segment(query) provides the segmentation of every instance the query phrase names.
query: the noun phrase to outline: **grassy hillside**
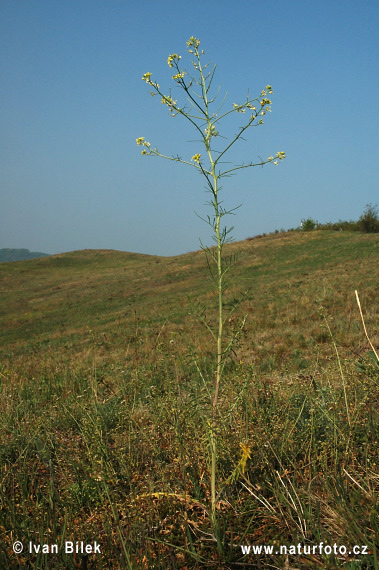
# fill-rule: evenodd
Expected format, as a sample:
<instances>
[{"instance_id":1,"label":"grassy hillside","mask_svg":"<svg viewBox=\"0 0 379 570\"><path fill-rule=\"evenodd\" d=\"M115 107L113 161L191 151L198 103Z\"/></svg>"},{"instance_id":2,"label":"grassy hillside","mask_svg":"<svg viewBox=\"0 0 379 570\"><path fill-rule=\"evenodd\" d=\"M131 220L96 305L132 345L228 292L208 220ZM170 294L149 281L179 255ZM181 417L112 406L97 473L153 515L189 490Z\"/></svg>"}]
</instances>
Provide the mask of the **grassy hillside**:
<instances>
[{"instance_id":1,"label":"grassy hillside","mask_svg":"<svg viewBox=\"0 0 379 570\"><path fill-rule=\"evenodd\" d=\"M82 353L90 346L94 335L108 336L109 351L126 350L128 336L134 333L136 326L147 336L179 331L191 340L194 332L206 339L206 332L196 318L191 316L191 302L207 305L210 318L215 303L204 255L201 251L170 258L101 250L86 250L0 266L1 299L0 303L1 349L15 357L29 351L44 351L59 348L69 348L71 353ZM269 354L273 358L284 343L286 353L292 348L313 349L321 334L319 312L322 305L334 320L334 332L340 334L339 343L356 349L365 344L353 290L358 289L365 305L367 319L376 325L376 300L379 288L379 239L376 235L322 232L277 234L230 245L228 254L240 256L235 271L231 276L226 303L230 308L244 291L250 290L239 312L248 315L247 325L249 332L244 348L250 362ZM304 346L295 346L301 335Z\"/></svg>"},{"instance_id":2,"label":"grassy hillside","mask_svg":"<svg viewBox=\"0 0 379 570\"><path fill-rule=\"evenodd\" d=\"M0 555L0 567L61 568L192 568L196 567L233 568L242 563L256 568L272 565L302 568L378 568L376 550L379 546L376 497L379 490L377 444L379 433L379 370L369 352L354 294L358 289L371 341L378 348L379 236L352 232L287 232L228 245L228 255L239 257L226 293L226 308L234 309L241 293L247 291L244 301L229 317L227 334L232 335L241 317L247 315L246 325L231 358L222 390L219 421L221 490L220 527L216 533L209 522L209 471L207 446L208 388L214 373L214 343L196 313L212 326L216 306L203 251L167 258L103 250L86 250L0 266L0 452L1 478L0 529L3 545ZM365 556L319 552L291 555L279 554L243 555L239 544L317 544L321 541L327 544L368 545ZM64 540L100 541L102 554L74 555L63 552ZM26 544L60 543L59 554L12 553L12 542L17 539Z\"/></svg>"}]
</instances>

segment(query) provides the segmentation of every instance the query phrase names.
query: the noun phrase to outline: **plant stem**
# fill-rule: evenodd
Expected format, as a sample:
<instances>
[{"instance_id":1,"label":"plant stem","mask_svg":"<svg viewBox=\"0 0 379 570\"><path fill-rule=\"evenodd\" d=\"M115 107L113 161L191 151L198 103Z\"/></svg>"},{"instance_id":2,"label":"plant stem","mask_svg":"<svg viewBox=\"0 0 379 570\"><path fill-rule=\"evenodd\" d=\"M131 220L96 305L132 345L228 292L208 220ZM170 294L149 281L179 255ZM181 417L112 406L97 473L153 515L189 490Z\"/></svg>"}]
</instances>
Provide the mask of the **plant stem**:
<instances>
[{"instance_id":1,"label":"plant stem","mask_svg":"<svg viewBox=\"0 0 379 570\"><path fill-rule=\"evenodd\" d=\"M216 482L217 460L217 438L216 434L218 397L222 371L223 325L223 282L222 249L223 242L220 230L220 225L222 214L219 207L218 196L218 177L216 173L216 162L213 158L210 145L212 128L212 121L209 115L208 100L208 91L197 47L195 53L196 53L201 81L202 97L204 102L207 125L206 133L203 137L204 144L208 155L211 167L213 202L215 220L214 227L217 245L217 268L218 308L218 323L217 346L216 371L216 377L212 407L211 438L211 508L213 523L216 521Z\"/></svg>"},{"instance_id":2,"label":"plant stem","mask_svg":"<svg viewBox=\"0 0 379 570\"><path fill-rule=\"evenodd\" d=\"M213 403L212 412L212 426L211 473L212 516L215 521L216 499L216 492L215 483L217 466L216 429L216 419L219 389L221 378L222 351L223 329L223 280L222 255L222 239L220 233L220 223L221 215L219 210L219 206L217 198L217 177L214 170L214 165L212 162L212 173L214 185L214 203L216 223L215 224L215 230L217 241L217 260L218 282L218 324L217 345L216 378Z\"/></svg>"}]
</instances>

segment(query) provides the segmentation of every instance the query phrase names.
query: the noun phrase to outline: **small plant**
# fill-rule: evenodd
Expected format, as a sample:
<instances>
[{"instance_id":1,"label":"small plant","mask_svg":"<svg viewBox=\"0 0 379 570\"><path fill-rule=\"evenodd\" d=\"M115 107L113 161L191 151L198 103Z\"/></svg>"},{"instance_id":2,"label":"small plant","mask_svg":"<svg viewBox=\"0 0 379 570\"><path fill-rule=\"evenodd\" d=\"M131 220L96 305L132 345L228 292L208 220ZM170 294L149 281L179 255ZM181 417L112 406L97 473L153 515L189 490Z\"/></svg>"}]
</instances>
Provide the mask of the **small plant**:
<instances>
[{"instance_id":1,"label":"small plant","mask_svg":"<svg viewBox=\"0 0 379 570\"><path fill-rule=\"evenodd\" d=\"M166 105L172 117L181 116L188 120L194 128L198 138L196 150L191 159L163 154L142 137L136 139L137 145L142 146L142 155L157 156L176 162L180 162L195 169L204 176L211 198L208 203L212 209L212 214L203 220L212 228L215 247L209 247L201 245L206 255L208 264L218 297L217 324L214 328L198 314L215 340L215 364L213 389L207 388L211 404L211 417L207 419L210 446L211 464L211 515L212 523L216 523L216 509L219 498L216 489L217 451L217 412L222 378L226 359L232 348L234 342L242 330L245 319L227 343L224 339L224 327L230 315L224 315L224 294L227 288L226 276L235 262L224 258L224 247L232 240L231 235L232 227L228 228L222 225L222 218L233 213L235 209L228 210L224 209L220 200L220 180L239 170L271 163L276 165L285 158L285 153L280 151L264 160L226 167L226 154L243 136L249 128L262 125L264 116L272 109L270 96L273 92L271 85L265 87L258 97L252 98L247 94L245 101L233 104L229 109L222 111L226 98L220 104L216 103L218 92L212 95L212 87L216 66L209 71L202 61L205 51L200 48L200 40L192 36L187 42L188 51L192 58L193 71L180 67L181 56L176 53L169 55L167 62L169 67L173 69L172 78L177 86L184 92L187 102L182 105L170 94L165 94L149 72L144 74L142 78L152 90L151 94L160 96L161 103ZM235 113L246 121L222 148L219 144L226 139L225 133L221 134L221 123Z\"/></svg>"},{"instance_id":2,"label":"small plant","mask_svg":"<svg viewBox=\"0 0 379 570\"><path fill-rule=\"evenodd\" d=\"M360 217L358 221L358 226L360 231L364 233L379 233L379 222L378 207L375 205L367 204L364 211Z\"/></svg>"}]
</instances>

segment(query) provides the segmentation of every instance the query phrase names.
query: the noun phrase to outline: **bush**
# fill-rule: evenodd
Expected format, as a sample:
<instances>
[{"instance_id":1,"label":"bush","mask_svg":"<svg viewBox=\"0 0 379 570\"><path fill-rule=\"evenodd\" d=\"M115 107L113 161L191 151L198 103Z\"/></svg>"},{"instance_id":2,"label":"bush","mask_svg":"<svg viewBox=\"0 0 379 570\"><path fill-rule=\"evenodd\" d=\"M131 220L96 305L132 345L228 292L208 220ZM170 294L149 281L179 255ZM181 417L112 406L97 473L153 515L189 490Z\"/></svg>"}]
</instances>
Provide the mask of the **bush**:
<instances>
[{"instance_id":1,"label":"bush","mask_svg":"<svg viewBox=\"0 0 379 570\"><path fill-rule=\"evenodd\" d=\"M379 224L378 207L371 204L367 204L364 211L360 217L358 221L359 230L364 233L379 233Z\"/></svg>"},{"instance_id":2,"label":"bush","mask_svg":"<svg viewBox=\"0 0 379 570\"><path fill-rule=\"evenodd\" d=\"M302 226L301 226L303 231L311 231L315 229L318 224L318 222L311 218L309 218L305 220L302 220Z\"/></svg>"},{"instance_id":3,"label":"bush","mask_svg":"<svg viewBox=\"0 0 379 570\"><path fill-rule=\"evenodd\" d=\"M344 220L340 220L337 222L328 222L323 224L319 224L317 228L318 229L324 230L341 231L359 231L358 223L357 221L349 220L351 221Z\"/></svg>"}]
</instances>

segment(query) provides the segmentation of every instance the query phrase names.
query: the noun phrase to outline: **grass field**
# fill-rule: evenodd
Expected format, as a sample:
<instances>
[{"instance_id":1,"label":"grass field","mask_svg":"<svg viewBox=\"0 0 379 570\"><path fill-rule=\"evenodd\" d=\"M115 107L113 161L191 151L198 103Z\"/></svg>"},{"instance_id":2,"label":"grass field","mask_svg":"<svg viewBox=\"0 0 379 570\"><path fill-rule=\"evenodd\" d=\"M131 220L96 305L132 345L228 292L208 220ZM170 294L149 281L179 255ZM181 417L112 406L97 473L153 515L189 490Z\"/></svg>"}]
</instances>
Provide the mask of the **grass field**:
<instances>
[{"instance_id":1,"label":"grass field","mask_svg":"<svg viewBox=\"0 0 379 570\"><path fill-rule=\"evenodd\" d=\"M354 292L359 292L368 332L374 347L379 348L379 235L354 232L293 231L227 245L227 255L239 257L225 297L225 309L237 307L228 320L227 334L232 335L240 319L247 314L246 324L226 368L219 404L218 529L212 528L209 516L209 458L207 426L211 405L208 394L215 370L214 342L196 314L212 325L217 304L202 251L168 258L104 250L87 250L27 261L0 264L0 568L72 569L77 568L312 568L379 569L379 458L379 369L365 336ZM94 546L95 553L65 552L68 542ZM240 545L265 545L274 551L244 554ZM303 551L280 552L280 547L300 544ZM24 552L15 555L11 545L21 540ZM363 547L363 554L352 552L353 545ZM246 292L244 302L236 306L241 293Z\"/></svg>"}]
</instances>

